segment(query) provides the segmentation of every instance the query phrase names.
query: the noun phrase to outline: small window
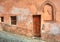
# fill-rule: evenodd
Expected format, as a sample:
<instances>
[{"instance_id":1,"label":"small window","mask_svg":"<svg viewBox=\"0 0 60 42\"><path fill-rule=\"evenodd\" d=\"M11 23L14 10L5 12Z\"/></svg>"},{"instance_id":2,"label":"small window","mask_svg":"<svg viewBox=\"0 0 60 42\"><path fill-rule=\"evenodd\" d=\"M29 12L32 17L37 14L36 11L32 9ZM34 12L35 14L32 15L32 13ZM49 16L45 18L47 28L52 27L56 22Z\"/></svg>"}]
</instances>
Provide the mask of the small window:
<instances>
[{"instance_id":1,"label":"small window","mask_svg":"<svg viewBox=\"0 0 60 42\"><path fill-rule=\"evenodd\" d=\"M16 20L17 22L16 16L11 16L11 23L12 25L16 25Z\"/></svg>"},{"instance_id":2,"label":"small window","mask_svg":"<svg viewBox=\"0 0 60 42\"><path fill-rule=\"evenodd\" d=\"M4 17L1 17L1 22L4 22Z\"/></svg>"}]
</instances>

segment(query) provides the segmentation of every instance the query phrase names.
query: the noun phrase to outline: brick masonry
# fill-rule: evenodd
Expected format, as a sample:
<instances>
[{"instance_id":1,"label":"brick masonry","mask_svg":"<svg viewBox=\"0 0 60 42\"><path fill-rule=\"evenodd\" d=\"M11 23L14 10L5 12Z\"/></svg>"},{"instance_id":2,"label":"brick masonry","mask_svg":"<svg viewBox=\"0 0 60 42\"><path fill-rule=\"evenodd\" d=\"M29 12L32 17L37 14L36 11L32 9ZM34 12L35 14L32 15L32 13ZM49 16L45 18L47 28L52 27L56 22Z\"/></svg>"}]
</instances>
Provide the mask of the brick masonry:
<instances>
[{"instance_id":1,"label":"brick masonry","mask_svg":"<svg viewBox=\"0 0 60 42\"><path fill-rule=\"evenodd\" d=\"M60 28L59 24L60 25L60 9L59 9L60 8L60 0L34 0L32 1L32 0L28 0L27 2L26 0L2 0L0 1L0 16L3 16L4 17L4 21L3 24L1 25L2 28L0 28L0 30L4 30L9 32L12 32L12 33L22 34L27 36L33 36L33 18L32 17L33 15L41 15L41 36L44 39L48 37L50 40L52 37L55 38L56 40L60 40L60 36L59 36L60 32L59 32L59 28ZM17 16L17 24L16 25L11 25L11 19L10 16ZM52 36L48 33L55 34ZM50 23L53 23L53 26L52 27ZM54 25L54 23L59 25ZM51 28L53 28L52 30ZM58 28L57 30L56 28ZM54 35L56 36L54 37ZM55 28L55 27L57 27ZM44 26L43 26L44 25ZM3 28L3 29L2 28ZM55 29L54 29L55 28Z\"/></svg>"}]
</instances>

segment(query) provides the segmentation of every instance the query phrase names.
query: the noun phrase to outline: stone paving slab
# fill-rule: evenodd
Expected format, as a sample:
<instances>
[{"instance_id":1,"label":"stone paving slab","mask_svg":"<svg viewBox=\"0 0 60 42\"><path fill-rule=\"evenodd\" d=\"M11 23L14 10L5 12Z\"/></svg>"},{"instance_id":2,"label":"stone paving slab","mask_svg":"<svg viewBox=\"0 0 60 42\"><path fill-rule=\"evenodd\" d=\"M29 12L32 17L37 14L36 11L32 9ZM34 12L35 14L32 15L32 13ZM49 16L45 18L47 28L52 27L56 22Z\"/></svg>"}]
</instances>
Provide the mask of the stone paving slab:
<instances>
[{"instance_id":1,"label":"stone paving slab","mask_svg":"<svg viewBox=\"0 0 60 42\"><path fill-rule=\"evenodd\" d=\"M20 35L12 34L4 31L0 31L0 42L45 42L39 39L36 39L30 38Z\"/></svg>"}]
</instances>

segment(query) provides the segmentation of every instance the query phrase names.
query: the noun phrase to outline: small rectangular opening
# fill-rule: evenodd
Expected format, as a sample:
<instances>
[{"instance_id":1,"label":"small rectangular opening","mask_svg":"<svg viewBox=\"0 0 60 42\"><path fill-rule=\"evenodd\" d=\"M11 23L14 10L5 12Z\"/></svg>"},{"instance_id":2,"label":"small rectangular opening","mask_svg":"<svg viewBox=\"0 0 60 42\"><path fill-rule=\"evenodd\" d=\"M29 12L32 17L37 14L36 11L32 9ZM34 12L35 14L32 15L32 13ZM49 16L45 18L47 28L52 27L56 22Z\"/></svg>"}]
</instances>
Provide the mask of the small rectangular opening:
<instances>
[{"instance_id":1,"label":"small rectangular opening","mask_svg":"<svg viewBox=\"0 0 60 42\"><path fill-rule=\"evenodd\" d=\"M11 16L11 23L12 25L16 25L16 20L17 22L16 16Z\"/></svg>"},{"instance_id":2,"label":"small rectangular opening","mask_svg":"<svg viewBox=\"0 0 60 42\"><path fill-rule=\"evenodd\" d=\"M1 17L1 22L4 22L4 17Z\"/></svg>"}]
</instances>

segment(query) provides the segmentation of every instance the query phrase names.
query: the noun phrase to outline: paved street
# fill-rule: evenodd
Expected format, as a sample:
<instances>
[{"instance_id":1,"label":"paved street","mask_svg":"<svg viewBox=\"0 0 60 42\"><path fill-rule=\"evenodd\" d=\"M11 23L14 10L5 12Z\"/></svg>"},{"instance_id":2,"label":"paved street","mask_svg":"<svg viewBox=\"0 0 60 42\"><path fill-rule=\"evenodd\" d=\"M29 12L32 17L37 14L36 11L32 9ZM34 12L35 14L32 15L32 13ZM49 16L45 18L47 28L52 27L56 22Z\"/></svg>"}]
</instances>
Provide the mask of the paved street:
<instances>
[{"instance_id":1,"label":"paved street","mask_svg":"<svg viewBox=\"0 0 60 42\"><path fill-rule=\"evenodd\" d=\"M18 35L9 33L8 32L0 31L0 42L45 42L39 39L28 38L28 37Z\"/></svg>"}]
</instances>

